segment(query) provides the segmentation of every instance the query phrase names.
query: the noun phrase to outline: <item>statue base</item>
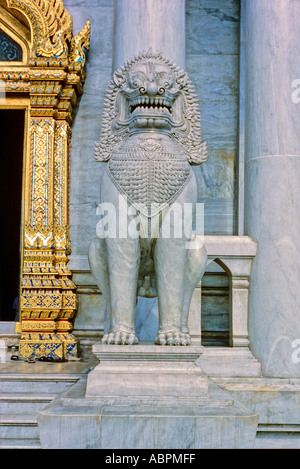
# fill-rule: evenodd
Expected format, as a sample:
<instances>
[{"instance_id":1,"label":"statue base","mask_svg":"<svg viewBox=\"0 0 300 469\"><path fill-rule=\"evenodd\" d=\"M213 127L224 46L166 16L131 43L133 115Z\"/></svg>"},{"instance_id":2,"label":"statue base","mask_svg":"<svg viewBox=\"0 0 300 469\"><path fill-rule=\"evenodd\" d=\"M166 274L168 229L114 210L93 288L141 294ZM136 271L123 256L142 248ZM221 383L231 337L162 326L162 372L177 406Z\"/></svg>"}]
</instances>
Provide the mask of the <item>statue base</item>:
<instances>
[{"instance_id":1,"label":"statue base","mask_svg":"<svg viewBox=\"0 0 300 469\"><path fill-rule=\"evenodd\" d=\"M258 424L258 415L245 409L238 404L224 391L209 379L197 364L203 350L201 346L160 346L140 344L131 346L107 345L94 345L93 350L100 362L86 377L81 379L63 396L38 413L38 423L42 448L57 449L162 449L221 448L253 448Z\"/></svg>"},{"instance_id":2,"label":"statue base","mask_svg":"<svg viewBox=\"0 0 300 469\"><path fill-rule=\"evenodd\" d=\"M162 399L166 401L173 399L186 400L192 398L208 398L208 381L207 377L196 363L203 351L202 346L162 346L138 344L139 345L94 345L93 352L100 361L99 365L89 373L87 382L86 397L94 397L101 398L107 402L117 397L124 400L147 402L147 399Z\"/></svg>"}]
</instances>

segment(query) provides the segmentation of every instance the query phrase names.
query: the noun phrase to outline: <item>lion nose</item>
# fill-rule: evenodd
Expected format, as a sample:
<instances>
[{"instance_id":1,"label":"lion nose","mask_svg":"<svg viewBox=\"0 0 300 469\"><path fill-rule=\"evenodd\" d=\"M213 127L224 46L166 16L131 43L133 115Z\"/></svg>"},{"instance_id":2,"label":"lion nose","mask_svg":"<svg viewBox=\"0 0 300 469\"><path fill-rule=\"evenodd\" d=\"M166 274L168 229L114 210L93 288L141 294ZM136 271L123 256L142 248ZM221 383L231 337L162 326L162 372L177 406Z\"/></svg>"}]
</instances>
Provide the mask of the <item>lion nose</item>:
<instances>
[{"instance_id":1,"label":"lion nose","mask_svg":"<svg viewBox=\"0 0 300 469\"><path fill-rule=\"evenodd\" d=\"M147 94L150 96L156 96L158 93L158 87L156 83L154 82L149 82L147 85Z\"/></svg>"}]
</instances>

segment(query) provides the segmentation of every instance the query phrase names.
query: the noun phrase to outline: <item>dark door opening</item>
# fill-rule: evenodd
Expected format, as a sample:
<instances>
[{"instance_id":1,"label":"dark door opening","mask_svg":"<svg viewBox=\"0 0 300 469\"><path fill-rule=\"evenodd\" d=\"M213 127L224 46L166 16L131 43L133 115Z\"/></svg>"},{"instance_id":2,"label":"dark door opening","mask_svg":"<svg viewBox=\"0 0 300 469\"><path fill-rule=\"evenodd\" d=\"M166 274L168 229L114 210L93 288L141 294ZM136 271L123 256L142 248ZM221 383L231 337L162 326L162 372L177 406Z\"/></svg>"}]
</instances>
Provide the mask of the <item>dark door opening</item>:
<instances>
[{"instance_id":1,"label":"dark door opening","mask_svg":"<svg viewBox=\"0 0 300 469\"><path fill-rule=\"evenodd\" d=\"M0 321L13 321L18 319L18 309L20 274L20 236L21 214L22 186L23 150L24 134L24 120L25 114L24 110L8 110L0 109L0 167L1 171L0 188L0 201L1 205L0 220L2 245L0 251L1 255L0 274L0 290L1 300Z\"/></svg>"}]
</instances>

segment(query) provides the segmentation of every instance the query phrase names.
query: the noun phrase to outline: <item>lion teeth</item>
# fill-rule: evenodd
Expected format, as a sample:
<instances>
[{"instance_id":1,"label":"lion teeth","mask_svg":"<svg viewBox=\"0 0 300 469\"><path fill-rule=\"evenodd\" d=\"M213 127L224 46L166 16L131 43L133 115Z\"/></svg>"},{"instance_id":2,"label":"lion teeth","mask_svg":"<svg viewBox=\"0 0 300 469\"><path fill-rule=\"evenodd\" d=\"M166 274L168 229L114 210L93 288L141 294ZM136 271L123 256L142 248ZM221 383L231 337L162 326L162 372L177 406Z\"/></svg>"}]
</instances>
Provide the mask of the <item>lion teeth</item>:
<instances>
[{"instance_id":1,"label":"lion teeth","mask_svg":"<svg viewBox=\"0 0 300 469\"><path fill-rule=\"evenodd\" d=\"M143 96L139 96L133 100L129 106L129 111L131 114L134 110L138 109L141 111L148 109L149 111L157 113L164 109L166 109L171 113L172 113L172 109L169 103L168 103L164 97L155 97Z\"/></svg>"}]
</instances>

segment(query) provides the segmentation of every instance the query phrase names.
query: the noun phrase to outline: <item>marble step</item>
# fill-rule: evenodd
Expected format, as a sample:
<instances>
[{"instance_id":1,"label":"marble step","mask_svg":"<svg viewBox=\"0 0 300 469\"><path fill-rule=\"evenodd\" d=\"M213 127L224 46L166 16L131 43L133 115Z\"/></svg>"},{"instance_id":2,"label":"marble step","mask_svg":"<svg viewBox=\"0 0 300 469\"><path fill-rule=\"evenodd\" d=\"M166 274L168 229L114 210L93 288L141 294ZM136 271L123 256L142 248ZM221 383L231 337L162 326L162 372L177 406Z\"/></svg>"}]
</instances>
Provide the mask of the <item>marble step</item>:
<instances>
[{"instance_id":1,"label":"marble step","mask_svg":"<svg viewBox=\"0 0 300 469\"><path fill-rule=\"evenodd\" d=\"M259 424L258 427L257 434L255 442L255 449L300 449L300 425L278 425L274 424L268 425L263 425Z\"/></svg>"},{"instance_id":2,"label":"marble step","mask_svg":"<svg viewBox=\"0 0 300 469\"><path fill-rule=\"evenodd\" d=\"M0 393L0 406L1 414L30 414L42 409L54 399L56 395L55 393L51 394L21 393Z\"/></svg>"},{"instance_id":3,"label":"marble step","mask_svg":"<svg viewBox=\"0 0 300 469\"><path fill-rule=\"evenodd\" d=\"M21 363L18 362L13 364L9 372L0 372L0 449L41 449L37 419L37 411L44 409L58 395L72 387L80 379L82 368L85 373L85 365L79 364L68 364L68 370L60 369L58 365L49 363L45 364L41 364L37 362L33 364ZM50 371L50 366L54 369Z\"/></svg>"},{"instance_id":4,"label":"marble step","mask_svg":"<svg viewBox=\"0 0 300 469\"><path fill-rule=\"evenodd\" d=\"M210 377L251 377L256 378L261 376L261 365L257 359L253 356L251 351L246 347L203 347L203 353L196 363L201 367L202 371Z\"/></svg>"},{"instance_id":5,"label":"marble step","mask_svg":"<svg viewBox=\"0 0 300 469\"><path fill-rule=\"evenodd\" d=\"M0 414L0 428L1 442L4 439L30 439L30 440L34 439L39 440L39 433L38 428L37 419L35 414Z\"/></svg>"},{"instance_id":6,"label":"marble step","mask_svg":"<svg viewBox=\"0 0 300 469\"><path fill-rule=\"evenodd\" d=\"M39 439L21 439L21 440L17 438L7 439L2 439L1 437L0 445L0 449L41 449L41 445Z\"/></svg>"},{"instance_id":7,"label":"marble step","mask_svg":"<svg viewBox=\"0 0 300 469\"><path fill-rule=\"evenodd\" d=\"M77 382L79 378L79 376L61 374L30 374L32 373L14 374L10 373L2 374L0 372L0 393L7 393L11 392L24 393L30 392L41 393L60 393L70 386Z\"/></svg>"}]
</instances>

